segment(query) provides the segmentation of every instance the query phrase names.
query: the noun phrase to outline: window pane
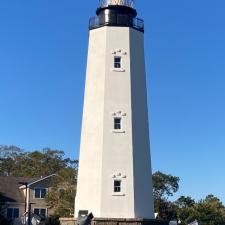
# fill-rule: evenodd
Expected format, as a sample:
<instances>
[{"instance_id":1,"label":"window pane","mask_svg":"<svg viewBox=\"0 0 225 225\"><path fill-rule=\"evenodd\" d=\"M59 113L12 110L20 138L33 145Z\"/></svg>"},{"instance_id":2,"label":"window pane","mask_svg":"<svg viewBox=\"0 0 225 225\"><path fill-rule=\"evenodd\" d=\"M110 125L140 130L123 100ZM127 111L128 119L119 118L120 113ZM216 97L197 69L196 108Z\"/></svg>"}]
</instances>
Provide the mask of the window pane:
<instances>
[{"instance_id":1,"label":"window pane","mask_svg":"<svg viewBox=\"0 0 225 225\"><path fill-rule=\"evenodd\" d=\"M7 211L7 218L12 218L13 216L13 209L12 208L8 208Z\"/></svg>"},{"instance_id":2,"label":"window pane","mask_svg":"<svg viewBox=\"0 0 225 225\"><path fill-rule=\"evenodd\" d=\"M116 56L115 58L114 56L114 67L117 68L121 68L121 57Z\"/></svg>"},{"instance_id":3,"label":"window pane","mask_svg":"<svg viewBox=\"0 0 225 225\"><path fill-rule=\"evenodd\" d=\"M46 217L46 209L44 208L35 208L34 210L34 214L39 215L43 217Z\"/></svg>"},{"instance_id":4,"label":"window pane","mask_svg":"<svg viewBox=\"0 0 225 225\"><path fill-rule=\"evenodd\" d=\"M13 214L13 218L19 218L19 208L14 208Z\"/></svg>"},{"instance_id":5,"label":"window pane","mask_svg":"<svg viewBox=\"0 0 225 225\"><path fill-rule=\"evenodd\" d=\"M35 189L35 198L40 198L40 189Z\"/></svg>"},{"instance_id":6,"label":"window pane","mask_svg":"<svg viewBox=\"0 0 225 225\"><path fill-rule=\"evenodd\" d=\"M121 118L114 118L114 129L121 129Z\"/></svg>"},{"instance_id":7,"label":"window pane","mask_svg":"<svg viewBox=\"0 0 225 225\"><path fill-rule=\"evenodd\" d=\"M117 180L115 180L114 183L114 192L121 192L121 181Z\"/></svg>"},{"instance_id":8,"label":"window pane","mask_svg":"<svg viewBox=\"0 0 225 225\"><path fill-rule=\"evenodd\" d=\"M114 182L114 186L120 186L121 181L117 181L119 180L115 181Z\"/></svg>"},{"instance_id":9,"label":"window pane","mask_svg":"<svg viewBox=\"0 0 225 225\"><path fill-rule=\"evenodd\" d=\"M34 214L39 215L39 209L35 208L34 210Z\"/></svg>"},{"instance_id":10,"label":"window pane","mask_svg":"<svg viewBox=\"0 0 225 225\"><path fill-rule=\"evenodd\" d=\"M46 209L40 209L40 215L44 217L46 216Z\"/></svg>"},{"instance_id":11,"label":"window pane","mask_svg":"<svg viewBox=\"0 0 225 225\"><path fill-rule=\"evenodd\" d=\"M46 194L46 189L41 189L41 198L45 198Z\"/></svg>"},{"instance_id":12,"label":"window pane","mask_svg":"<svg viewBox=\"0 0 225 225\"><path fill-rule=\"evenodd\" d=\"M115 57L115 62L120 63L121 61L121 57Z\"/></svg>"}]
</instances>

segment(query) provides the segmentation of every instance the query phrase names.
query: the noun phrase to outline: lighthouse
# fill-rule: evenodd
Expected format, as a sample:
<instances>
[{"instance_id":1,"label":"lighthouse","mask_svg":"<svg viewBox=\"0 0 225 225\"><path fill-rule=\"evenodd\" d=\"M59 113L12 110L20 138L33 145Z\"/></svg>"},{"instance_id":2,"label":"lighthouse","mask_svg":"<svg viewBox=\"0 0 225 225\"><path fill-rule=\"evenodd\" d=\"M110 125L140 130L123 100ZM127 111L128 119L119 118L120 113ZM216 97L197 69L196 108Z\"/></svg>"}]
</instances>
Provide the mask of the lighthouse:
<instances>
[{"instance_id":1,"label":"lighthouse","mask_svg":"<svg viewBox=\"0 0 225 225\"><path fill-rule=\"evenodd\" d=\"M147 101L146 79L144 49L144 24L143 19L138 19L133 0L101 0L96 12L96 16L90 19L89 26L89 41L83 113L78 174L77 192L75 200L75 217L92 212L95 218L116 218L121 219L126 218L133 219L137 218L154 219L154 214L150 149Z\"/></svg>"}]
</instances>

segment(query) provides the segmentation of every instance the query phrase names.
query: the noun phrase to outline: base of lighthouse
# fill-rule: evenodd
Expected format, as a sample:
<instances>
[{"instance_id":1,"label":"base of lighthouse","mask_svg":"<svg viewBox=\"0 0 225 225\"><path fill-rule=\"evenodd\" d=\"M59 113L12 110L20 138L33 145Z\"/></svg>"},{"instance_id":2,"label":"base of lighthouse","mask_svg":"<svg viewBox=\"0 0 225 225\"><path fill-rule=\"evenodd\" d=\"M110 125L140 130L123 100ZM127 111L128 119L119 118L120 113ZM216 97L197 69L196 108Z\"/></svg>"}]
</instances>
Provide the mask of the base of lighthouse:
<instances>
[{"instance_id":1,"label":"base of lighthouse","mask_svg":"<svg viewBox=\"0 0 225 225\"><path fill-rule=\"evenodd\" d=\"M96 218L92 221L92 225L168 225L168 222L158 220L148 219L113 219L107 218L109 219L101 218Z\"/></svg>"},{"instance_id":2,"label":"base of lighthouse","mask_svg":"<svg viewBox=\"0 0 225 225\"><path fill-rule=\"evenodd\" d=\"M142 218L136 219L127 219L105 218L94 218L91 223L91 225L167 225L170 223L167 221L156 220L150 219L140 219ZM73 218L60 218L60 225L76 225L77 223L77 219Z\"/></svg>"}]
</instances>

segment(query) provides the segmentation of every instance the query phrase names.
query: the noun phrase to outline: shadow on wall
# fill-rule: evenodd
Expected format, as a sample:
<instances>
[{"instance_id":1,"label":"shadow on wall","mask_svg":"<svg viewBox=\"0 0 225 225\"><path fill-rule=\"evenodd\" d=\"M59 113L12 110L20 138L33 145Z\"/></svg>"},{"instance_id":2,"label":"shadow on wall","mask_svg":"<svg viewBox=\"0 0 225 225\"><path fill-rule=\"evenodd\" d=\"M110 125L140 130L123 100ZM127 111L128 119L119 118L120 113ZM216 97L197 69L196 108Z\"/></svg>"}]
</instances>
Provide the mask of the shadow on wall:
<instances>
[{"instance_id":1,"label":"shadow on wall","mask_svg":"<svg viewBox=\"0 0 225 225\"><path fill-rule=\"evenodd\" d=\"M8 197L4 195L4 194L0 192L0 205L4 205L6 202L16 202L16 200Z\"/></svg>"},{"instance_id":2,"label":"shadow on wall","mask_svg":"<svg viewBox=\"0 0 225 225\"><path fill-rule=\"evenodd\" d=\"M14 200L6 197L0 192L0 225L10 225L11 223L11 221L7 220L4 215L5 211L7 206L6 207L5 202Z\"/></svg>"}]
</instances>

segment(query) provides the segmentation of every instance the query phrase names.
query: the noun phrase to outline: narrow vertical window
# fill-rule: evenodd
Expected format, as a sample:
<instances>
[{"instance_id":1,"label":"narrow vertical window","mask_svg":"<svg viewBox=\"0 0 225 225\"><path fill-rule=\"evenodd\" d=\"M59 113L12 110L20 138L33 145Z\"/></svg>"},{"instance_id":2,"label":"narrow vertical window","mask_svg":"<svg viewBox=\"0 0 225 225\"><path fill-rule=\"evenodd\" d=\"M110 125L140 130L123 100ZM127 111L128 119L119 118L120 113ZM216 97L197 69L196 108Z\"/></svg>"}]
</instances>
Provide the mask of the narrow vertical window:
<instances>
[{"instance_id":1,"label":"narrow vertical window","mask_svg":"<svg viewBox=\"0 0 225 225\"><path fill-rule=\"evenodd\" d=\"M114 118L114 129L116 130L120 130L121 128L121 118Z\"/></svg>"},{"instance_id":2,"label":"narrow vertical window","mask_svg":"<svg viewBox=\"0 0 225 225\"><path fill-rule=\"evenodd\" d=\"M114 180L114 192L119 193L117 192L121 192L121 180Z\"/></svg>"},{"instance_id":3,"label":"narrow vertical window","mask_svg":"<svg viewBox=\"0 0 225 225\"><path fill-rule=\"evenodd\" d=\"M114 68L121 68L121 57L119 56L115 56L114 59Z\"/></svg>"}]
</instances>

